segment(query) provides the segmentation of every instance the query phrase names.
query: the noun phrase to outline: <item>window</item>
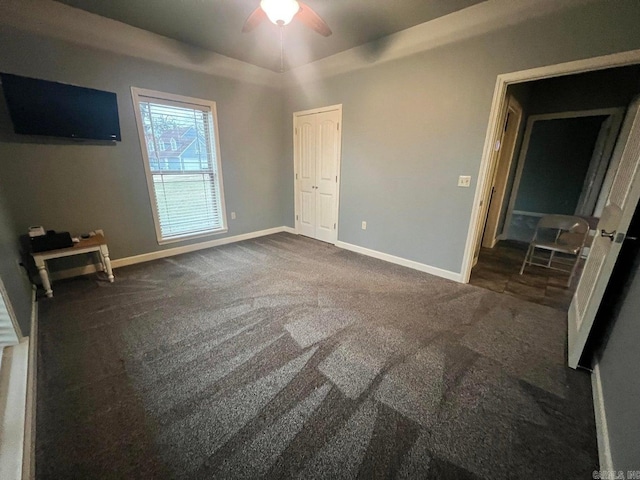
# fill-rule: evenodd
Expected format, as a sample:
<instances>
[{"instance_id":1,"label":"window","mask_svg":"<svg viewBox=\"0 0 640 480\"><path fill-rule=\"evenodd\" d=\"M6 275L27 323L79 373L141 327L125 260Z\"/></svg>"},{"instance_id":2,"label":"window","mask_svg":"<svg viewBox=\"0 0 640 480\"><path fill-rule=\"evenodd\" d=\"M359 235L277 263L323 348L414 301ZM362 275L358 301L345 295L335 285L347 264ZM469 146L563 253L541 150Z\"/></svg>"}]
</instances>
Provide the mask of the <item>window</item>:
<instances>
[{"instance_id":1,"label":"window","mask_svg":"<svg viewBox=\"0 0 640 480\"><path fill-rule=\"evenodd\" d=\"M158 241L161 244L216 233L227 232L217 128L217 120L215 102L132 88L136 116ZM159 145L159 149L154 148L153 142ZM166 151L170 143L172 151Z\"/></svg>"}]
</instances>

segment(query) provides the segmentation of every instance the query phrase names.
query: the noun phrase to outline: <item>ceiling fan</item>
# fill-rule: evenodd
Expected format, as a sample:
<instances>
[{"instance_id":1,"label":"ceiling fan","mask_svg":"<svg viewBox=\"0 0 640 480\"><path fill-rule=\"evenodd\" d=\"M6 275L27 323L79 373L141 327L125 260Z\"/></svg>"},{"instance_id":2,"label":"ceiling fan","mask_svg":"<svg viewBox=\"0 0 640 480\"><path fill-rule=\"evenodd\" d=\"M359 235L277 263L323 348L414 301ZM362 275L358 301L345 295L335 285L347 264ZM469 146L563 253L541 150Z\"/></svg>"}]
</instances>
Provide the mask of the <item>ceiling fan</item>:
<instances>
[{"instance_id":1,"label":"ceiling fan","mask_svg":"<svg viewBox=\"0 0 640 480\"><path fill-rule=\"evenodd\" d=\"M326 37L331 35L332 31L323 19L310 7L304 3L294 0L261 0L259 7L252 12L247 19L242 29L243 33L249 32L256 28L266 17L274 24L282 27L288 24L295 18L308 27L320 34Z\"/></svg>"}]
</instances>

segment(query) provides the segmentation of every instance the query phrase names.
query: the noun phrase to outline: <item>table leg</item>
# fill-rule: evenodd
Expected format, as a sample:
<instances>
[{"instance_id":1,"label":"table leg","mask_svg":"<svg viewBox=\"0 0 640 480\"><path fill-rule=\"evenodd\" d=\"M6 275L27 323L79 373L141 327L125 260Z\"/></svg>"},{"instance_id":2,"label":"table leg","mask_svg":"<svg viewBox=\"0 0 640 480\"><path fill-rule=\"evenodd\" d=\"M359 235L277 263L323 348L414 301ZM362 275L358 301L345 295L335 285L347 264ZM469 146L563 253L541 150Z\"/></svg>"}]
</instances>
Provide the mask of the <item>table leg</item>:
<instances>
[{"instance_id":1,"label":"table leg","mask_svg":"<svg viewBox=\"0 0 640 480\"><path fill-rule=\"evenodd\" d=\"M44 287L46 296L50 298L53 297L53 293L50 282L47 270L44 261L40 261L36 263L42 283L43 287Z\"/></svg>"},{"instance_id":2,"label":"table leg","mask_svg":"<svg viewBox=\"0 0 640 480\"><path fill-rule=\"evenodd\" d=\"M100 252L103 259L103 263L110 282L114 283L114 277L110 260L109 253L108 249L106 245L101 245L100 248Z\"/></svg>"},{"instance_id":3,"label":"table leg","mask_svg":"<svg viewBox=\"0 0 640 480\"><path fill-rule=\"evenodd\" d=\"M104 258L101 251L98 251L97 254L98 254L99 264L99 271L104 272L106 272L105 261L104 263Z\"/></svg>"}]
</instances>

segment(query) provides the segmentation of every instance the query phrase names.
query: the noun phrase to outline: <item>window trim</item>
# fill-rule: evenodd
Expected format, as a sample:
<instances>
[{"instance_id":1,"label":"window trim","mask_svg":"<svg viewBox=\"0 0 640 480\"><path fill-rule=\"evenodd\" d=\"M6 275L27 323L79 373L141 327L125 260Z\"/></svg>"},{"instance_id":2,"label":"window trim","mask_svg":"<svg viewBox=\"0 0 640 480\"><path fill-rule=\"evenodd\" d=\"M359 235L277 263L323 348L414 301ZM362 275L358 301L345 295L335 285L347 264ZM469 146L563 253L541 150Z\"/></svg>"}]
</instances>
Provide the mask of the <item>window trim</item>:
<instances>
[{"instance_id":1,"label":"window trim","mask_svg":"<svg viewBox=\"0 0 640 480\"><path fill-rule=\"evenodd\" d=\"M216 102L212 101L135 87L131 87L133 107L138 133L150 203L156 234L156 238L159 245L181 242L186 240L206 237L221 234L228 232L227 214L225 200L217 113ZM222 228L209 231L186 234L167 238L162 237L160 222L155 199L156 194L153 182L153 175L151 171L149 155L147 150L142 118L139 105L141 97L155 98L165 103L172 102L179 106L190 105L197 109L210 109L212 118L212 133L215 141L216 175L219 188L221 218Z\"/></svg>"}]
</instances>

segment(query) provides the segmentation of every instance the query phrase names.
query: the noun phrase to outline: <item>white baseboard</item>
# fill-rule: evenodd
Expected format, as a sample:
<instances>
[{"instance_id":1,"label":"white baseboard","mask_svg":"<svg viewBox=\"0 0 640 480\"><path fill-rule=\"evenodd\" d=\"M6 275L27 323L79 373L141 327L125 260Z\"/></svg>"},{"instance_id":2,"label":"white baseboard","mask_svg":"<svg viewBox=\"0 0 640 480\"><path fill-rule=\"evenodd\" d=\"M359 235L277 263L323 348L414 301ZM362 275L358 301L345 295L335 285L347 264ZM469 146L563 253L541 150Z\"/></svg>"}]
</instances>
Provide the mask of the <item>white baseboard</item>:
<instances>
[{"instance_id":1,"label":"white baseboard","mask_svg":"<svg viewBox=\"0 0 640 480\"><path fill-rule=\"evenodd\" d=\"M283 226L252 232L193 244L170 248L134 256L117 259L112 259L112 267L116 268L146 262L191 252L242 241L269 235L283 232L292 233L296 233L292 227ZM51 280L56 280L90 274L95 273L102 270L99 265L88 265L80 267L52 272L51 273Z\"/></svg>"},{"instance_id":2,"label":"white baseboard","mask_svg":"<svg viewBox=\"0 0 640 480\"><path fill-rule=\"evenodd\" d=\"M22 470L22 480L30 480L35 478L35 456L36 422L37 376L38 322L38 305L36 301L36 288L34 287L32 291L32 309L29 342L29 353L27 379L24 446Z\"/></svg>"},{"instance_id":3,"label":"white baseboard","mask_svg":"<svg viewBox=\"0 0 640 480\"><path fill-rule=\"evenodd\" d=\"M389 262L410 268L444 278L458 282L462 282L462 275L459 273L453 272L410 260L367 248L341 241L337 241L335 245L338 247Z\"/></svg>"},{"instance_id":4,"label":"white baseboard","mask_svg":"<svg viewBox=\"0 0 640 480\"><path fill-rule=\"evenodd\" d=\"M1 352L3 357L0 371L0 479L17 480L23 478L23 457L25 453L26 427L25 423L26 419L29 349L29 337L23 337L19 344L4 348Z\"/></svg>"},{"instance_id":5,"label":"white baseboard","mask_svg":"<svg viewBox=\"0 0 640 480\"><path fill-rule=\"evenodd\" d=\"M116 268L150 261L237 242L283 232L296 234L295 228L287 226L282 226L259 231L188 245L166 249L139 255L112 260L112 267ZM462 277L460 273L453 272L392 255L340 241L336 241L335 246L382 260L462 283ZM88 265L80 267L50 273L52 280L56 280L94 273L101 270L99 265Z\"/></svg>"},{"instance_id":6,"label":"white baseboard","mask_svg":"<svg viewBox=\"0 0 640 480\"><path fill-rule=\"evenodd\" d=\"M603 392L600 371L598 363L596 363L593 369L591 376L594 410L596 426L599 458L600 467L600 471L607 471L612 472L614 469L611 453Z\"/></svg>"}]
</instances>

